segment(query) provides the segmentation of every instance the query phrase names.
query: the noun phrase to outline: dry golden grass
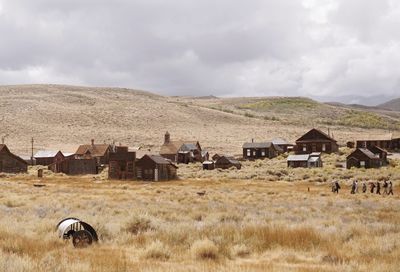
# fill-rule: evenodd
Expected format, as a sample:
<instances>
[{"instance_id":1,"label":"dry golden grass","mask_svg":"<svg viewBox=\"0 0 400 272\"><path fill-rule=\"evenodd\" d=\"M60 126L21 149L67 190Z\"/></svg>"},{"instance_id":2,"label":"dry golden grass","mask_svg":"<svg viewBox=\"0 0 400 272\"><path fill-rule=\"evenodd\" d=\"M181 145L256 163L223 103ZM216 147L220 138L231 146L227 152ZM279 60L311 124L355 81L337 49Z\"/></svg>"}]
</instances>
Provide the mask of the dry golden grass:
<instances>
[{"instance_id":1,"label":"dry golden grass","mask_svg":"<svg viewBox=\"0 0 400 272\"><path fill-rule=\"evenodd\" d=\"M398 212L400 205L395 179L395 196L380 196L369 194L350 195L346 184L339 195L331 194L329 183L309 182L321 173L309 170L310 179L295 182L221 178L212 180L200 178L161 183L123 182L109 181L94 176L74 177L48 175L39 181L33 174L3 177L0 182L0 271L58 271L397 271L400 258L400 216ZM100 242L95 246L84 249L74 249L70 241L60 241L54 229L59 220L69 216L75 216L92 224L98 231ZM362 171L350 169L349 174L371 176L377 175L374 170ZM254 169L265 169L268 161L254 162ZM297 172L286 168L288 175L303 176L305 170ZM383 170L395 176L399 172L397 166ZM266 168L276 174L284 169ZM37 182L44 183L45 187L32 187ZM196 192L206 190L205 196L198 196Z\"/></svg>"}]
</instances>

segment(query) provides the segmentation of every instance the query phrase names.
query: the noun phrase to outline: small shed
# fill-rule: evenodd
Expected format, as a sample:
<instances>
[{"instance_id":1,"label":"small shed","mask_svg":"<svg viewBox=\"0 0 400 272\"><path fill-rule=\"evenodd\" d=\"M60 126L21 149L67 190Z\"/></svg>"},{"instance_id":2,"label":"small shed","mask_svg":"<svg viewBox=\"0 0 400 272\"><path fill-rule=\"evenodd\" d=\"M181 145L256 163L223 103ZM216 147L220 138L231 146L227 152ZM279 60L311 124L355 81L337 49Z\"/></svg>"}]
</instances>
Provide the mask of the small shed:
<instances>
[{"instance_id":1,"label":"small shed","mask_svg":"<svg viewBox=\"0 0 400 272\"><path fill-rule=\"evenodd\" d=\"M136 162L136 173L137 179L148 181L158 181L173 180L177 178L177 169L178 167L169 160L161 156L157 155L145 155Z\"/></svg>"},{"instance_id":2,"label":"small shed","mask_svg":"<svg viewBox=\"0 0 400 272\"><path fill-rule=\"evenodd\" d=\"M28 167L28 163L24 160L18 156L10 152L10 151L6 145L2 144L0 144L0 172L9 173L22 173L27 172Z\"/></svg>"},{"instance_id":3,"label":"small shed","mask_svg":"<svg viewBox=\"0 0 400 272\"><path fill-rule=\"evenodd\" d=\"M135 166L136 156L136 152L129 151L128 146L117 146L114 151L110 153L109 162L109 179L130 180L134 180L136 175Z\"/></svg>"},{"instance_id":4,"label":"small shed","mask_svg":"<svg viewBox=\"0 0 400 272\"><path fill-rule=\"evenodd\" d=\"M348 156L347 155L346 163L347 169L349 169L353 167L360 168L378 168L382 166L383 166L383 162L379 155L380 154L375 154L371 151L369 149L363 148L357 148L357 149Z\"/></svg>"},{"instance_id":5,"label":"small shed","mask_svg":"<svg viewBox=\"0 0 400 272\"><path fill-rule=\"evenodd\" d=\"M297 168L307 168L318 167L322 167L323 165L320 153L310 153L312 154L307 154L289 155L287 159L287 163L288 167Z\"/></svg>"},{"instance_id":6,"label":"small shed","mask_svg":"<svg viewBox=\"0 0 400 272\"><path fill-rule=\"evenodd\" d=\"M204 161L203 164L203 170L213 170L215 169L215 165L214 161Z\"/></svg>"},{"instance_id":7,"label":"small shed","mask_svg":"<svg viewBox=\"0 0 400 272\"><path fill-rule=\"evenodd\" d=\"M253 141L251 142L244 143L242 147L243 151L243 158L252 160L253 159L261 159L268 158L270 159L275 157L279 155L279 151L280 149L271 142L260 142L258 143Z\"/></svg>"},{"instance_id":8,"label":"small shed","mask_svg":"<svg viewBox=\"0 0 400 272\"><path fill-rule=\"evenodd\" d=\"M231 156L222 155L216 160L215 164L215 168L226 169L230 169L228 168L234 167L238 169L241 169L241 164L238 160Z\"/></svg>"},{"instance_id":9,"label":"small shed","mask_svg":"<svg viewBox=\"0 0 400 272\"><path fill-rule=\"evenodd\" d=\"M37 165L47 166L57 161L62 161L64 158L64 156L62 152L60 151L55 151L43 150L39 150L34 156L35 160Z\"/></svg>"}]
</instances>

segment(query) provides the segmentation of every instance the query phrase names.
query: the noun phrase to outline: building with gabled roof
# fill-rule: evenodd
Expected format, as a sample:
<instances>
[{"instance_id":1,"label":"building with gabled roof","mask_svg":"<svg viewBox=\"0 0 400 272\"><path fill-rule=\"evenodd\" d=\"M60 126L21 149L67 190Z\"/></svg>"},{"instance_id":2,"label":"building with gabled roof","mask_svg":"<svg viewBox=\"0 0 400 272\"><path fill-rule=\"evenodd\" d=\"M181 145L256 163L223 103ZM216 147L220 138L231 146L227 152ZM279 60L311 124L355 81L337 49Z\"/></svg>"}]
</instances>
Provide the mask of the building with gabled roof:
<instances>
[{"instance_id":1,"label":"building with gabled roof","mask_svg":"<svg viewBox=\"0 0 400 272\"><path fill-rule=\"evenodd\" d=\"M135 168L136 156L136 152L128 150L130 149L126 146L116 146L110 154L109 161L109 169L108 173L109 179L130 180L135 179L136 173Z\"/></svg>"},{"instance_id":2,"label":"building with gabled roof","mask_svg":"<svg viewBox=\"0 0 400 272\"><path fill-rule=\"evenodd\" d=\"M305 154L289 155L287 159L287 163L288 167L297 168L301 167L303 168L322 167L323 163L321 157L321 153L317 152L314 152L310 154Z\"/></svg>"},{"instance_id":3,"label":"building with gabled roof","mask_svg":"<svg viewBox=\"0 0 400 272\"><path fill-rule=\"evenodd\" d=\"M137 179L141 180L150 181L159 181L172 180L177 179L177 171L178 167L169 160L159 155L144 155L141 159L137 160L136 165L136 175Z\"/></svg>"},{"instance_id":4,"label":"building with gabled roof","mask_svg":"<svg viewBox=\"0 0 400 272\"><path fill-rule=\"evenodd\" d=\"M309 154L313 152L333 153L338 151L339 147L336 140L329 135L318 129L313 128L305 134L296 140L296 145L295 149L297 154Z\"/></svg>"},{"instance_id":5,"label":"building with gabled roof","mask_svg":"<svg viewBox=\"0 0 400 272\"><path fill-rule=\"evenodd\" d=\"M228 168L234 167L238 169L241 169L241 163L236 159L232 156L222 155L215 161L215 168L226 169L230 169Z\"/></svg>"},{"instance_id":6,"label":"building with gabled roof","mask_svg":"<svg viewBox=\"0 0 400 272\"><path fill-rule=\"evenodd\" d=\"M346 162L346 166L348 170L353 167L360 168L378 168L387 165L387 152L385 155L385 151L377 147L371 147L369 148L358 148L349 155L347 157Z\"/></svg>"},{"instance_id":7,"label":"building with gabled roof","mask_svg":"<svg viewBox=\"0 0 400 272\"><path fill-rule=\"evenodd\" d=\"M275 145L271 142L257 142L251 141L253 142L248 142L244 143L242 147L243 151L243 158L248 160L259 159L263 159L267 158L271 159L279 155L279 153L283 152L279 147Z\"/></svg>"},{"instance_id":8,"label":"building with gabled roof","mask_svg":"<svg viewBox=\"0 0 400 272\"><path fill-rule=\"evenodd\" d=\"M80 145L75 153L75 155L80 156L91 156L91 157L96 159L99 166L100 165L109 164L109 155L111 151L111 145L107 144L95 144L93 139L92 139L90 144L88 144Z\"/></svg>"},{"instance_id":9,"label":"building with gabled roof","mask_svg":"<svg viewBox=\"0 0 400 272\"><path fill-rule=\"evenodd\" d=\"M184 141L180 140L176 141L171 141L169 132L167 131L164 137L164 142L160 149L160 155L165 158L170 160L173 162L182 163L199 162L203 162L202 150L200 145L198 141Z\"/></svg>"},{"instance_id":10,"label":"building with gabled roof","mask_svg":"<svg viewBox=\"0 0 400 272\"><path fill-rule=\"evenodd\" d=\"M64 154L60 151L54 151L44 150L40 150L39 152L38 150L34 156L34 158L37 166L38 165L47 166L57 161L60 161L64 159Z\"/></svg>"},{"instance_id":11,"label":"building with gabled roof","mask_svg":"<svg viewBox=\"0 0 400 272\"><path fill-rule=\"evenodd\" d=\"M28 167L28 163L24 160L18 156L12 153L11 152L5 144L0 144L0 172L7 173L22 173L27 172Z\"/></svg>"}]
</instances>

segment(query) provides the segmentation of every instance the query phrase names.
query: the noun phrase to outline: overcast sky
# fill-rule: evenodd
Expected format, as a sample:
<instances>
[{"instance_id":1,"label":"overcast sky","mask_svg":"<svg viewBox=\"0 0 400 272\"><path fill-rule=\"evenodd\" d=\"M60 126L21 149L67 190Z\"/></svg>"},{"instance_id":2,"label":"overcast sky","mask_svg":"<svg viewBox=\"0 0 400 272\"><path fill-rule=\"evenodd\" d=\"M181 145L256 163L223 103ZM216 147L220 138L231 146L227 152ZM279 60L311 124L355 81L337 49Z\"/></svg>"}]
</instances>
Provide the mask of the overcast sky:
<instances>
[{"instance_id":1,"label":"overcast sky","mask_svg":"<svg viewBox=\"0 0 400 272\"><path fill-rule=\"evenodd\" d=\"M350 95L373 96L400 96L400 1L392 0L178 0L0 0L0 84L45 83L55 83L96 86L112 86L142 89L169 95L197 95L244 96L281 95L322 96L333 97Z\"/></svg>"}]
</instances>

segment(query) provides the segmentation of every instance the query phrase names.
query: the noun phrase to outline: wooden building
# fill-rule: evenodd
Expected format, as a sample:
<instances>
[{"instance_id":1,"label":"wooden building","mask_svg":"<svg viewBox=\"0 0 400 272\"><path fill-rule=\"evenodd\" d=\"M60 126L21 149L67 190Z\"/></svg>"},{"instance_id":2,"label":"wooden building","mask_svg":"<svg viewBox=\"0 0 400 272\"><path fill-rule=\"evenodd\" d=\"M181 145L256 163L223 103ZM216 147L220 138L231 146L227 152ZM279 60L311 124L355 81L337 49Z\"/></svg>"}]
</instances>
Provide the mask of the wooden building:
<instances>
[{"instance_id":1,"label":"wooden building","mask_svg":"<svg viewBox=\"0 0 400 272\"><path fill-rule=\"evenodd\" d=\"M34 156L35 161L36 165L48 166L49 165L53 163L58 161L62 161L64 158L64 154L60 151L52 151L40 150L42 151L38 151Z\"/></svg>"},{"instance_id":2,"label":"wooden building","mask_svg":"<svg viewBox=\"0 0 400 272\"><path fill-rule=\"evenodd\" d=\"M201 147L198 141L171 141L169 132L166 132L164 138L164 142L160 150L160 155L165 158L177 163L185 163L185 164L193 162L202 162L207 158L204 158Z\"/></svg>"},{"instance_id":3,"label":"wooden building","mask_svg":"<svg viewBox=\"0 0 400 272\"><path fill-rule=\"evenodd\" d=\"M84 157L91 156L91 157L96 159L98 165L102 165L110 163L109 162L109 155L111 151L111 145L107 144L95 144L93 139L92 138L91 143L92 144L80 145L75 153L78 157Z\"/></svg>"},{"instance_id":4,"label":"wooden building","mask_svg":"<svg viewBox=\"0 0 400 272\"><path fill-rule=\"evenodd\" d=\"M272 140L272 142L273 144L281 149L283 153L289 152L293 150L294 146L294 145L288 142L284 139L280 138L276 138Z\"/></svg>"},{"instance_id":5,"label":"wooden building","mask_svg":"<svg viewBox=\"0 0 400 272\"><path fill-rule=\"evenodd\" d=\"M243 151L243 158L246 159L250 160L255 159L263 159L268 158L270 159L275 157L279 155L280 148L276 146L271 142L261 142L257 143L252 141L253 142L244 143L242 147Z\"/></svg>"},{"instance_id":6,"label":"wooden building","mask_svg":"<svg viewBox=\"0 0 400 272\"><path fill-rule=\"evenodd\" d=\"M159 155L145 155L136 162L136 175L137 179L141 180L150 181L160 181L173 180L177 178L177 166L175 165L169 160Z\"/></svg>"},{"instance_id":7,"label":"wooden building","mask_svg":"<svg viewBox=\"0 0 400 272\"><path fill-rule=\"evenodd\" d=\"M136 156L136 152L130 152L127 146L118 146L110 153L109 160L109 179L130 180L134 180L136 176L135 166Z\"/></svg>"},{"instance_id":8,"label":"wooden building","mask_svg":"<svg viewBox=\"0 0 400 272\"><path fill-rule=\"evenodd\" d=\"M332 153L338 151L338 146L337 141L332 138L332 137L325 133L320 130L313 128L297 140L295 149L297 154L309 154L315 152Z\"/></svg>"},{"instance_id":9,"label":"wooden building","mask_svg":"<svg viewBox=\"0 0 400 272\"><path fill-rule=\"evenodd\" d=\"M0 172L7 173L22 173L27 172L28 168L28 163L24 160L18 156L10 152L10 151L6 145L2 144L0 144Z\"/></svg>"},{"instance_id":10,"label":"wooden building","mask_svg":"<svg viewBox=\"0 0 400 272\"><path fill-rule=\"evenodd\" d=\"M400 149L400 135L399 135L392 133L387 133L389 134L379 135L374 135L372 134L364 136L360 139L356 141L356 147L359 148L368 148L373 147L375 146L386 150L399 151Z\"/></svg>"},{"instance_id":11,"label":"wooden building","mask_svg":"<svg viewBox=\"0 0 400 272\"><path fill-rule=\"evenodd\" d=\"M203 165L203 170L214 170L215 168L215 162L213 161L205 161L201 164Z\"/></svg>"},{"instance_id":12,"label":"wooden building","mask_svg":"<svg viewBox=\"0 0 400 272\"><path fill-rule=\"evenodd\" d=\"M241 164L238 160L231 156L221 155L215 162L215 168L226 169L230 169L228 168L234 167L238 169L241 169Z\"/></svg>"},{"instance_id":13,"label":"wooden building","mask_svg":"<svg viewBox=\"0 0 400 272\"><path fill-rule=\"evenodd\" d=\"M66 157L62 160L49 165L47 168L55 173L63 173L69 175L79 175L94 174L98 174L98 168L97 159L90 156L85 156L71 155L73 156Z\"/></svg>"},{"instance_id":14,"label":"wooden building","mask_svg":"<svg viewBox=\"0 0 400 272\"><path fill-rule=\"evenodd\" d=\"M364 148L358 148L347 157L346 162L347 169L349 169L353 167L360 168L378 168L386 164L387 161L382 161L384 160L380 158L380 153L376 154L371 151L371 150Z\"/></svg>"},{"instance_id":15,"label":"wooden building","mask_svg":"<svg viewBox=\"0 0 400 272\"><path fill-rule=\"evenodd\" d=\"M289 155L287 159L287 163L288 167L297 168L306 168L323 167L323 163L321 157L321 153L317 152L313 152L315 153L307 154Z\"/></svg>"}]
</instances>

